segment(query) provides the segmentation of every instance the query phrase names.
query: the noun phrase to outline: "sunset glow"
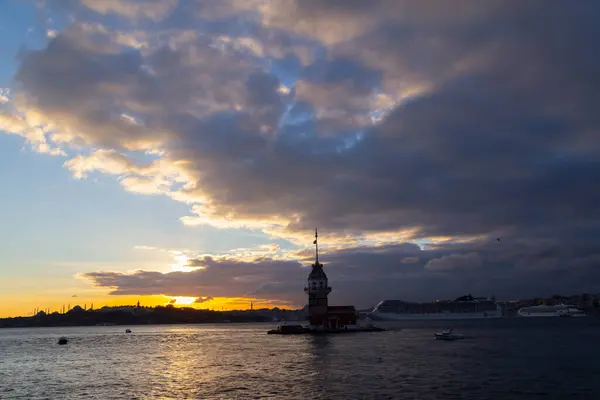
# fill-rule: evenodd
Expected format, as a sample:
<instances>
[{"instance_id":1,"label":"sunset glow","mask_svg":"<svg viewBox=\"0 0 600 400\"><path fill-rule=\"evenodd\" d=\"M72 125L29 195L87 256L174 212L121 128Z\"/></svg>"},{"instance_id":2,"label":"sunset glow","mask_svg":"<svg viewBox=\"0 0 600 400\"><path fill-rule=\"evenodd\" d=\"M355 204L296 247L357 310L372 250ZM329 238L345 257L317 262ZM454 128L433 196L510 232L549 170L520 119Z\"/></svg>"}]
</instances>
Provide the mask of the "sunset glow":
<instances>
[{"instance_id":1,"label":"sunset glow","mask_svg":"<svg viewBox=\"0 0 600 400\"><path fill-rule=\"evenodd\" d=\"M191 297L172 297L168 304L181 305L189 305L193 304L196 299L197 298ZM171 303L172 300L175 300L175 303Z\"/></svg>"},{"instance_id":2,"label":"sunset glow","mask_svg":"<svg viewBox=\"0 0 600 400\"><path fill-rule=\"evenodd\" d=\"M13 305L8 304L0 308L0 318L9 317L20 315L31 316L36 309L39 311L62 312L64 306L65 311L76 306L97 309L104 307L135 306L139 300L141 307L148 307L165 306L171 304L176 307L191 307L197 309L205 309L217 311L246 310L251 309L251 302L254 309L269 308L277 307L283 309L297 309L304 305L287 302L280 302L248 298L216 298L196 304L196 298L191 297L147 296L114 296L100 295L98 296L84 296L76 298L65 298L63 302L56 298L46 298L39 300L25 300Z\"/></svg>"}]
</instances>

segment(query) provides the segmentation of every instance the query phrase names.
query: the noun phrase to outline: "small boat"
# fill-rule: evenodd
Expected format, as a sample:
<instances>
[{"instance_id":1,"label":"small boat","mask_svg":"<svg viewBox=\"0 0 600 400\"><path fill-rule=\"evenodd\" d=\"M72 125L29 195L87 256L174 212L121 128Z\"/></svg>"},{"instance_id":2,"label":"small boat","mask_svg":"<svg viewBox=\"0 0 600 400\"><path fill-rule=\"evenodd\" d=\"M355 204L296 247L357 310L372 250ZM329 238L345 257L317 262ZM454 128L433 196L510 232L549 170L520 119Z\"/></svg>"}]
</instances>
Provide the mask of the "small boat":
<instances>
[{"instance_id":1,"label":"small boat","mask_svg":"<svg viewBox=\"0 0 600 400\"><path fill-rule=\"evenodd\" d=\"M68 343L68 339L65 337L61 337L60 339L59 337L58 344L61 345L66 345Z\"/></svg>"},{"instance_id":2,"label":"small boat","mask_svg":"<svg viewBox=\"0 0 600 400\"><path fill-rule=\"evenodd\" d=\"M127 333L131 333L133 332L129 329L126 329L125 332Z\"/></svg>"},{"instance_id":3,"label":"small boat","mask_svg":"<svg viewBox=\"0 0 600 400\"><path fill-rule=\"evenodd\" d=\"M455 340L464 339L466 336L462 334L457 334L452 332L454 331L450 328L447 328L441 332L437 333L434 334L435 339L438 340L452 341Z\"/></svg>"}]
</instances>

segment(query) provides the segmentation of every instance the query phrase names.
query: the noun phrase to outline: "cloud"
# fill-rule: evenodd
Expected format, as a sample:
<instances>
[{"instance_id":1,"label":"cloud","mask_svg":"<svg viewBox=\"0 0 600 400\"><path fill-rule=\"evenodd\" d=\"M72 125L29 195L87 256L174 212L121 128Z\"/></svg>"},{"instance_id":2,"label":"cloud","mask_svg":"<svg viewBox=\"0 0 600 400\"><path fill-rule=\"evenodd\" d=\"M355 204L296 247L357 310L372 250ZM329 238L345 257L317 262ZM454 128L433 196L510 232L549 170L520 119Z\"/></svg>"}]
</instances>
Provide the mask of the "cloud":
<instances>
[{"instance_id":1,"label":"cloud","mask_svg":"<svg viewBox=\"0 0 600 400\"><path fill-rule=\"evenodd\" d=\"M410 264L417 263L421 260L420 259L419 257L406 257L402 259L401 262L405 264Z\"/></svg>"},{"instance_id":2,"label":"cloud","mask_svg":"<svg viewBox=\"0 0 600 400\"><path fill-rule=\"evenodd\" d=\"M600 258L600 254L592 243L577 250L582 257L579 264L569 262L570 254L557 243L544 243L523 239L516 239L509 245L499 245L495 240L473 243L446 243L423 250L411 243L380 246L365 246L324 251L321 256L333 290L330 297L332 304L355 304L360 307L367 307L383 299L400 299L416 301L430 301L436 299L452 299L469 292L490 297L493 293L501 300L581 291L598 292L600 274L595 263ZM188 272L177 272L162 273L150 271L120 272L91 272L82 275L97 286L112 289L111 294L186 296L207 299L214 297L241 297L280 301L302 306L306 301L303 287L313 255L309 254L296 260L276 259L266 254L245 259L239 259L233 256L203 256L191 260L189 264L198 268ZM410 258L410 263L402 262Z\"/></svg>"},{"instance_id":3,"label":"cloud","mask_svg":"<svg viewBox=\"0 0 600 400\"><path fill-rule=\"evenodd\" d=\"M0 88L0 104L9 102L10 94L10 89L6 88Z\"/></svg>"},{"instance_id":4,"label":"cloud","mask_svg":"<svg viewBox=\"0 0 600 400\"><path fill-rule=\"evenodd\" d=\"M199 304L209 301L213 300L215 298L210 296L209 296L205 296L203 297L199 297L195 299L194 303Z\"/></svg>"},{"instance_id":5,"label":"cloud","mask_svg":"<svg viewBox=\"0 0 600 400\"><path fill-rule=\"evenodd\" d=\"M428 251L447 245L437 257L398 253L392 262L410 270L400 274L416 288L438 285L441 273L470 278L454 285L456 291L473 283L490 262L481 248L490 237L503 237L502 244L519 242L523 253L496 263L511 262L497 281L519 282L524 270L548 271L558 286L585 285L596 255L585 246L600 232L599 118L597 112L600 57L593 50L600 28L596 23L600 10L594 1L579 1L575 7L558 2L509 3L500 1L418 2L410 0L344 1L311 1L136 2L123 0L60 6L74 14L74 22L49 40L46 47L22 53L9 105L13 109L0 120L5 131L23 136L40 151L59 148L70 155L65 165L78 179L97 172L112 175L129 191L145 194L162 194L190 205L190 214L181 218L185 224L260 229L272 236L309 244L314 226L324 227L326 240L340 252L361 244L359 256L369 265L380 256L375 245L418 240L428 242ZM193 286L177 294L197 297L260 292L284 295L291 282L282 280L264 287L231 286L232 291ZM96 276L103 286L110 277L126 292L130 276ZM180 291L177 274L173 284L159 290ZM189 272L200 279L213 267ZM147 271L139 279L163 279ZM238 265L231 259L210 264ZM247 266L260 272L264 264ZM359 281L345 287L359 289Z\"/></svg>"},{"instance_id":6,"label":"cloud","mask_svg":"<svg viewBox=\"0 0 600 400\"><path fill-rule=\"evenodd\" d=\"M114 14L134 19L141 18L148 18L154 20L159 20L165 18L170 10L177 4L178 0L104 0L99 2L92 0L81 0L83 4L92 10L102 14Z\"/></svg>"},{"instance_id":7,"label":"cloud","mask_svg":"<svg viewBox=\"0 0 600 400\"><path fill-rule=\"evenodd\" d=\"M183 272L177 271L164 274L159 272L140 270L130 274L117 272L93 272L82 274L84 278L91 280L96 286L111 288L111 294L117 295L126 294L148 294L159 293L169 296L202 297L232 297L249 296L265 282L270 282L274 285L278 282L288 282L294 276L301 287L302 285L304 270L298 262L277 260L265 258L250 262L237 260L229 257L214 257L206 256L189 261L189 266L198 267L190 272Z\"/></svg>"},{"instance_id":8,"label":"cloud","mask_svg":"<svg viewBox=\"0 0 600 400\"><path fill-rule=\"evenodd\" d=\"M153 246L140 245L133 247L137 250L149 250L153 251L155 250L159 250L159 249Z\"/></svg>"},{"instance_id":9,"label":"cloud","mask_svg":"<svg viewBox=\"0 0 600 400\"><path fill-rule=\"evenodd\" d=\"M32 146L34 150L40 153L45 153L51 155L59 156L66 155L64 151L53 144L51 140L48 139L47 126L37 124L26 117L12 113L4 112L0 109L0 131L9 134L18 135L22 137Z\"/></svg>"},{"instance_id":10,"label":"cloud","mask_svg":"<svg viewBox=\"0 0 600 400\"><path fill-rule=\"evenodd\" d=\"M482 263L481 258L478 253L473 253L461 254L454 254L446 255L442 257L430 260L424 267L425 269L433 271L448 271L466 268L473 268L480 267Z\"/></svg>"},{"instance_id":11,"label":"cloud","mask_svg":"<svg viewBox=\"0 0 600 400\"><path fill-rule=\"evenodd\" d=\"M75 178L81 179L85 177L89 172L98 171L108 174L115 175L123 175L129 172L143 172L144 167L139 167L123 154L120 154L113 150L107 150L101 149L87 156L79 155L67 161L65 165L72 173Z\"/></svg>"},{"instance_id":12,"label":"cloud","mask_svg":"<svg viewBox=\"0 0 600 400\"><path fill-rule=\"evenodd\" d=\"M381 109L378 103L381 78L380 72L369 68L356 60L339 58L332 60L320 60L305 68L302 72L301 79L296 83L295 90L296 99L300 102L306 102L311 109L317 122L316 128L319 133L332 135L349 129L354 130L369 127L372 123L373 113Z\"/></svg>"}]
</instances>

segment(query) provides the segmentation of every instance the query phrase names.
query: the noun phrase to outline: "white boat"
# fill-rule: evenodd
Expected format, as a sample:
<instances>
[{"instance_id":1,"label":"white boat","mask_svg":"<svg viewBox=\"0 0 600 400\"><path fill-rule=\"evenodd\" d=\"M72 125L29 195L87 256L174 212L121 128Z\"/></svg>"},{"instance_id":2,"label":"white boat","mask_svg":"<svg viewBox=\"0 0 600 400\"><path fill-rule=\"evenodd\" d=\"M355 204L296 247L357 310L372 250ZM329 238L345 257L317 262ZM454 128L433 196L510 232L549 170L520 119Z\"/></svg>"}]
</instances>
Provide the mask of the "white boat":
<instances>
[{"instance_id":1,"label":"white boat","mask_svg":"<svg viewBox=\"0 0 600 400\"><path fill-rule=\"evenodd\" d=\"M460 297L453 301L439 301L424 303L416 303L406 302L399 300L385 300L379 303L367 316L375 320L395 321L402 320L452 320L502 318L502 309L493 299L483 298L477 298L470 295Z\"/></svg>"},{"instance_id":2,"label":"white boat","mask_svg":"<svg viewBox=\"0 0 600 400\"><path fill-rule=\"evenodd\" d=\"M449 328L441 332L433 334L436 340L441 340L450 341L463 339L467 336L460 334L453 333L453 329Z\"/></svg>"},{"instance_id":3,"label":"white boat","mask_svg":"<svg viewBox=\"0 0 600 400\"><path fill-rule=\"evenodd\" d=\"M519 317L584 317L586 316L585 312L579 309L573 305L566 305L561 303L557 305L542 305L526 307L520 308L517 313Z\"/></svg>"}]
</instances>

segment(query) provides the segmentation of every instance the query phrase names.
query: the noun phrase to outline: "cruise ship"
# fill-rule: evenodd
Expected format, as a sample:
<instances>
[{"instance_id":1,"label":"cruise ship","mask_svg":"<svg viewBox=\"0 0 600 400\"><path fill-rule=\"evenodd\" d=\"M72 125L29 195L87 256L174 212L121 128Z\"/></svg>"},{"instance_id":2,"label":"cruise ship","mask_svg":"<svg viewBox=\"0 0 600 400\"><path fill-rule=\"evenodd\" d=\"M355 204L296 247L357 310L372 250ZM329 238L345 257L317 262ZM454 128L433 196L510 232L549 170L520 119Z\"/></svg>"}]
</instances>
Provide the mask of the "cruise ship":
<instances>
[{"instance_id":1,"label":"cruise ship","mask_svg":"<svg viewBox=\"0 0 600 400\"><path fill-rule=\"evenodd\" d=\"M460 297L453 301L439 301L424 303L416 303L406 302L399 300L383 300L367 315L374 320L386 320L390 321L399 320L439 320L462 319L476 319L497 318L502 317L502 309L493 299L478 297L469 295Z\"/></svg>"},{"instance_id":2,"label":"cruise ship","mask_svg":"<svg viewBox=\"0 0 600 400\"><path fill-rule=\"evenodd\" d=\"M582 317L586 316L585 312L572 305L559 304L557 305L542 305L526 307L520 308L517 313L519 317Z\"/></svg>"}]
</instances>

